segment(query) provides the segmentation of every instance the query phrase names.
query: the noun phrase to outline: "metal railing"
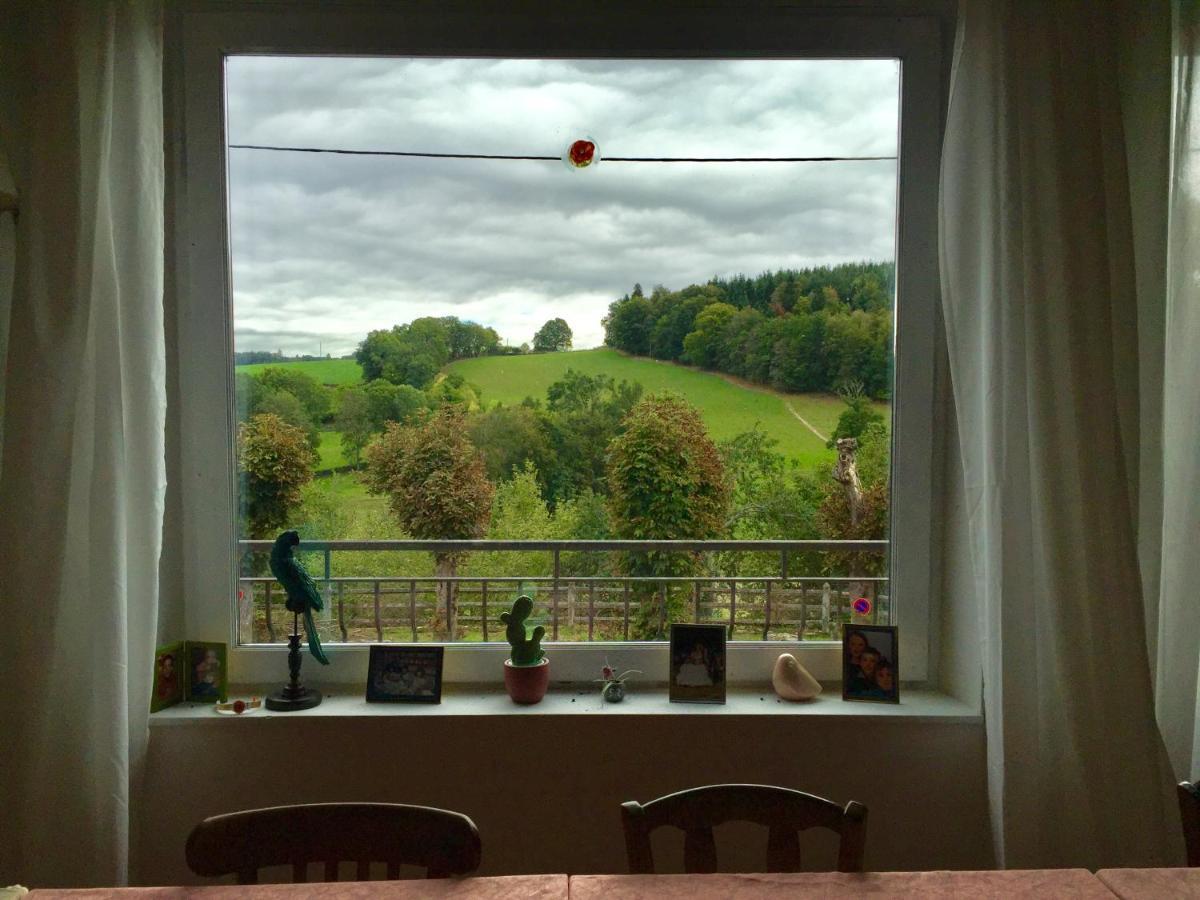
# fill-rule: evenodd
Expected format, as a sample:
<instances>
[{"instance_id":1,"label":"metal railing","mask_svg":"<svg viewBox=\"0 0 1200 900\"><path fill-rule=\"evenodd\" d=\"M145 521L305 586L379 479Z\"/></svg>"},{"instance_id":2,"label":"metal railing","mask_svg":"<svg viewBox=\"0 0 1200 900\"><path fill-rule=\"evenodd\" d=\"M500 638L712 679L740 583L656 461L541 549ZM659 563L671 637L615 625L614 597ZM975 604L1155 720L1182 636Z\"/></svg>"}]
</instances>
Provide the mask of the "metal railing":
<instances>
[{"instance_id":1,"label":"metal railing","mask_svg":"<svg viewBox=\"0 0 1200 900\"><path fill-rule=\"evenodd\" d=\"M884 570L888 541L717 541L375 540L370 541L303 541L296 550L326 597L325 610L318 620L323 639L346 642L423 641L502 641L505 637L497 616L523 593L535 600L534 620L546 626L549 641L637 640L661 638L670 622L726 623L730 640L817 640L838 638L842 621L888 622L891 608L887 576L865 573ZM240 540L243 562L238 591L239 639L244 643L285 642L291 622L283 606L285 594L264 567L272 541ZM419 554L408 567L428 569L431 557L453 555L461 571L477 553L545 553L540 574L381 572L401 554ZM689 575L617 575L622 554L684 555L691 560ZM764 565L770 559L771 571L746 573L739 570L746 564ZM863 616L852 608L861 597L868 601L871 611ZM337 558L347 554L372 554L342 565ZM840 567L814 561L840 559ZM809 572L794 572L798 559Z\"/></svg>"}]
</instances>

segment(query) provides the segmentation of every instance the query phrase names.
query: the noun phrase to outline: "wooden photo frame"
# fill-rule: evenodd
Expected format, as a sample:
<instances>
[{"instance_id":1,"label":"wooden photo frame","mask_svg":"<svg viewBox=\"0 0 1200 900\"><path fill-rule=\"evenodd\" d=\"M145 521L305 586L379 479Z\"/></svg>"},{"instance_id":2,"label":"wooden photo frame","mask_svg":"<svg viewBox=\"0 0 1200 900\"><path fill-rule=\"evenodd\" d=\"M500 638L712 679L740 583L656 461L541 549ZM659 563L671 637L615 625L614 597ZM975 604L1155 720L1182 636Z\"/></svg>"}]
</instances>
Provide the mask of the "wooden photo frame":
<instances>
[{"instance_id":1,"label":"wooden photo frame","mask_svg":"<svg viewBox=\"0 0 1200 900\"><path fill-rule=\"evenodd\" d=\"M185 645L186 671L186 699L192 702L208 703L224 702L227 698L227 644L218 642L187 641Z\"/></svg>"},{"instance_id":2,"label":"wooden photo frame","mask_svg":"<svg viewBox=\"0 0 1200 900\"><path fill-rule=\"evenodd\" d=\"M154 713L184 701L186 686L186 659L184 642L176 642L156 649L154 660L154 671L150 711Z\"/></svg>"},{"instance_id":3,"label":"wooden photo frame","mask_svg":"<svg viewBox=\"0 0 1200 900\"><path fill-rule=\"evenodd\" d=\"M843 624L843 699L856 701L898 703L900 697L899 644L896 626L850 624Z\"/></svg>"},{"instance_id":4,"label":"wooden photo frame","mask_svg":"<svg viewBox=\"0 0 1200 900\"><path fill-rule=\"evenodd\" d=\"M444 653L444 647L439 645L371 645L366 690L366 702L398 702L439 704L441 699Z\"/></svg>"},{"instance_id":5,"label":"wooden photo frame","mask_svg":"<svg viewBox=\"0 0 1200 900\"><path fill-rule=\"evenodd\" d=\"M673 702L726 703L726 626L719 624L672 624L670 628L669 661L669 700Z\"/></svg>"}]
</instances>

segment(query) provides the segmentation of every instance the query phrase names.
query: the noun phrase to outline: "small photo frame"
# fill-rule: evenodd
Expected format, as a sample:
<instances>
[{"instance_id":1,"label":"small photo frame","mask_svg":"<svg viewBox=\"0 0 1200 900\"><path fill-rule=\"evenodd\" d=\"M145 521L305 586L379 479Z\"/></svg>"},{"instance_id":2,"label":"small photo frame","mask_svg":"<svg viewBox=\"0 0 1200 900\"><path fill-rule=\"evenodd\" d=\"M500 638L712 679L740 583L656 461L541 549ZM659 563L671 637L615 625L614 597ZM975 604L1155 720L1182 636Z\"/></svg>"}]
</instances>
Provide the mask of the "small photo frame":
<instances>
[{"instance_id":1,"label":"small photo frame","mask_svg":"<svg viewBox=\"0 0 1200 900\"><path fill-rule=\"evenodd\" d=\"M227 648L226 643L188 641L185 645L186 667L186 699L193 702L208 703L224 702L227 698Z\"/></svg>"},{"instance_id":2,"label":"small photo frame","mask_svg":"<svg viewBox=\"0 0 1200 900\"><path fill-rule=\"evenodd\" d=\"M185 645L182 641L158 648L155 653L153 682L150 710L153 713L179 703L184 699L186 666Z\"/></svg>"},{"instance_id":3,"label":"small photo frame","mask_svg":"<svg viewBox=\"0 0 1200 900\"><path fill-rule=\"evenodd\" d=\"M673 702L726 703L726 625L671 624L670 631L669 701Z\"/></svg>"},{"instance_id":4,"label":"small photo frame","mask_svg":"<svg viewBox=\"0 0 1200 900\"><path fill-rule=\"evenodd\" d=\"M371 645L365 698L369 702L441 703L444 646L383 645Z\"/></svg>"},{"instance_id":5,"label":"small photo frame","mask_svg":"<svg viewBox=\"0 0 1200 900\"><path fill-rule=\"evenodd\" d=\"M843 700L899 703L899 681L900 683L897 626L843 624Z\"/></svg>"}]
</instances>

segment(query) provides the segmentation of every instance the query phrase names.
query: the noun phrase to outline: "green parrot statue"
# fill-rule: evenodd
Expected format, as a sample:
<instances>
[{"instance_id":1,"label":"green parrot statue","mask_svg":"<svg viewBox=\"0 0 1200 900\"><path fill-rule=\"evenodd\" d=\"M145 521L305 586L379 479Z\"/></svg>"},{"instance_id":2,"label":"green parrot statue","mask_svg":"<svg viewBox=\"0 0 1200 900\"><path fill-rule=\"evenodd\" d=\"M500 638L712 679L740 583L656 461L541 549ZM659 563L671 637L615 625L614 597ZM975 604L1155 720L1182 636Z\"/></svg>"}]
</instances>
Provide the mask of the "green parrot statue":
<instances>
[{"instance_id":1,"label":"green parrot statue","mask_svg":"<svg viewBox=\"0 0 1200 900\"><path fill-rule=\"evenodd\" d=\"M287 596L286 607L289 611L303 615L310 653L319 663L328 665L329 661L322 649L319 637L312 616L313 610L321 611L324 606L320 591L311 577L294 557L293 549L301 542L297 531L289 530L280 534L275 542L270 555L269 564L271 572L284 588Z\"/></svg>"}]
</instances>

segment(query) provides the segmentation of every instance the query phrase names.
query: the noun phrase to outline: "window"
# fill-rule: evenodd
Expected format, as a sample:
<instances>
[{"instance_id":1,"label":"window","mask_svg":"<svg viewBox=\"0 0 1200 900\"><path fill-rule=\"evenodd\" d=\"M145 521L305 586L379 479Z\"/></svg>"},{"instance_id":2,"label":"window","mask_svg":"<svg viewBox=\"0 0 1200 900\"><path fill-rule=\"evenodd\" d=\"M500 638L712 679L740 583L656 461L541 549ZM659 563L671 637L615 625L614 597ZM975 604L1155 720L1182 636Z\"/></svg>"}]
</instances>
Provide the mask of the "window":
<instances>
[{"instance_id":1,"label":"window","mask_svg":"<svg viewBox=\"0 0 1200 900\"><path fill-rule=\"evenodd\" d=\"M613 23L536 24L537 46L519 15L463 26L441 17L314 12L285 20L263 14L188 13L184 36L187 288L180 321L185 468L198 476L186 487L189 613L210 638L235 639L234 678L264 680L261 644L282 638L281 608L247 538L299 523L315 551L306 559L328 596L327 639L458 639L446 654L448 679L495 680L505 650L491 621L517 590L532 594L552 635L556 677L589 679L606 653L658 677L658 650L636 642L673 620L731 621L730 679L761 678L782 643L796 644L819 677L835 677L839 597L865 595L902 628L907 679L925 677L929 578L929 441L938 80L936 29L924 20L823 19L775 12L733 29L727 13L696 13L682 53L678 21L649 15L633 41ZM699 555L597 543L607 537L640 538L620 520L608 461L619 420L643 399L620 388L621 377L648 394L672 386L684 399L640 406L651 419L696 417L714 467L774 463L760 436L783 437L782 457L827 469L836 454L823 446L846 403L766 394L769 388L859 391L858 410L891 414L891 457L890 569L879 566L879 548L831 565L799 545L698 544ZM283 433L309 469L333 470L371 457L372 403L412 430L426 421L421 441L468 439L483 455L480 490L488 495L490 539L538 538L537 547L497 545L464 555L460 546L420 544L400 495L389 517L386 485L371 499L355 473L331 473L279 508L254 504L234 450L238 430ZM850 108L862 107L867 82L893 120L866 135L800 125L808 111L787 96L817 84ZM800 348L788 367L775 348L799 347L813 326L864 339L857 358L813 374ZM694 539L781 538L768 517L739 533L728 529L734 498L705 512L722 521ZM703 240L681 240L670 216L692 203L711 207ZM590 142L599 162L575 171L556 158L578 140ZM780 86L739 131L736 101ZM354 653L335 654L334 681L359 677ZM824 207L807 245L795 235L805 211ZM838 219L869 218L877 220L839 241ZM583 351L561 354L560 318ZM522 427L549 447L512 446ZM895 374L886 370L895 298ZM766 359L745 359L756 327ZM795 416L796 427L770 433L778 415ZM798 157L858 157L840 162L781 162ZM812 200L821 191L843 193L842 204ZM541 355L519 352L539 332ZM358 155L310 152L327 149L385 151ZM359 541L398 539L384 552ZM651 95L641 110L619 101ZM732 348L735 316L746 332ZM721 376L766 383L756 390Z\"/></svg>"}]
</instances>

